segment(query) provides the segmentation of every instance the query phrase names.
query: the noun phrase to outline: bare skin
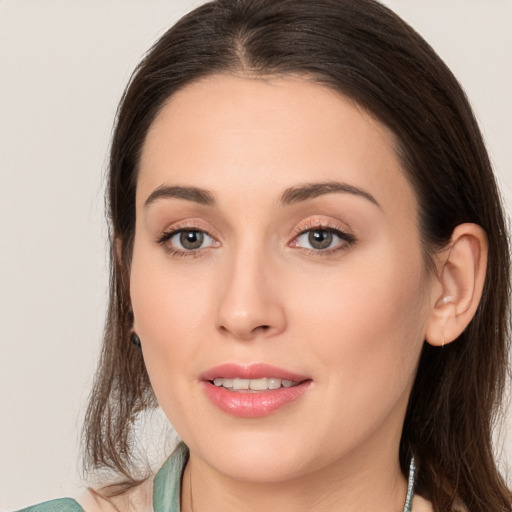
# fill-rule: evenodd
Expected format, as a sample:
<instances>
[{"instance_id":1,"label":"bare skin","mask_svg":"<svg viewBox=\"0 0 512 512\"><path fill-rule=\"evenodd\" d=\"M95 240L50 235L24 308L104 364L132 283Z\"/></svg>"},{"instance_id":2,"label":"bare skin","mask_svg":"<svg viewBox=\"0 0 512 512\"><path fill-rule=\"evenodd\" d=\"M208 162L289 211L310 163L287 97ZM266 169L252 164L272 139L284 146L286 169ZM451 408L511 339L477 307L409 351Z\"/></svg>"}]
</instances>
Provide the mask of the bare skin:
<instances>
[{"instance_id":1,"label":"bare skin","mask_svg":"<svg viewBox=\"0 0 512 512\"><path fill-rule=\"evenodd\" d=\"M398 465L398 446L407 403L423 342L438 344L454 340L473 315L481 293L486 253L485 237L475 225L460 225L449 248L438 256L438 277L427 273L419 239L417 201L394 150L394 139L385 127L341 95L307 81L275 78L263 80L221 75L185 87L171 98L150 128L143 150L137 189L137 222L130 282L135 322L152 386L165 413L191 451L182 486L183 512L277 510L284 512L321 512L402 511L407 485ZM202 373L226 362L244 366L263 362L307 377L309 386L302 396L267 415L250 419L225 412L207 397ZM432 510L419 496L414 503L413 511Z\"/></svg>"}]
</instances>

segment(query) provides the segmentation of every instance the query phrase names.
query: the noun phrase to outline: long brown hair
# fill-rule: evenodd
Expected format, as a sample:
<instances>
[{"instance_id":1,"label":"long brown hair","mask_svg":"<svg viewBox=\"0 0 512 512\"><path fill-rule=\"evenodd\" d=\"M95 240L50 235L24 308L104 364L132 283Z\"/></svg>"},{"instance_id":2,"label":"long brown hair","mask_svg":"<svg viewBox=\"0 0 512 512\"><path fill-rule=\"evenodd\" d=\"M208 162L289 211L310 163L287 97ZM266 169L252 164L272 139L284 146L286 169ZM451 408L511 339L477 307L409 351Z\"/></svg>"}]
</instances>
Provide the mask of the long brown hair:
<instances>
[{"instance_id":1,"label":"long brown hair","mask_svg":"<svg viewBox=\"0 0 512 512\"><path fill-rule=\"evenodd\" d=\"M433 254L447 243L455 226L468 221L484 227L489 241L489 257L484 293L475 316L458 340L439 350L425 343L405 420L399 452L403 472L413 454L418 462L417 492L433 502L435 511L453 511L461 503L471 512L511 511L511 494L497 470L492 448L492 430L503 396L508 358L509 250L501 202L483 140L465 94L452 73L420 35L387 8L372 0L217 0L201 6L183 18L156 43L136 69L120 103L111 149L108 200L112 265L110 299L102 355L85 422L84 432L86 465L93 468L113 468L134 483L131 458L132 424L138 413L157 406L140 351L130 343L131 314L128 281L135 223L135 195L139 157L148 129L167 99L177 90L202 77L216 73L241 73L248 76L299 75L347 95L393 131L398 141L398 152L419 204L421 233L426 265L431 268ZM122 242L121 254L116 254L116 239Z\"/></svg>"}]
</instances>

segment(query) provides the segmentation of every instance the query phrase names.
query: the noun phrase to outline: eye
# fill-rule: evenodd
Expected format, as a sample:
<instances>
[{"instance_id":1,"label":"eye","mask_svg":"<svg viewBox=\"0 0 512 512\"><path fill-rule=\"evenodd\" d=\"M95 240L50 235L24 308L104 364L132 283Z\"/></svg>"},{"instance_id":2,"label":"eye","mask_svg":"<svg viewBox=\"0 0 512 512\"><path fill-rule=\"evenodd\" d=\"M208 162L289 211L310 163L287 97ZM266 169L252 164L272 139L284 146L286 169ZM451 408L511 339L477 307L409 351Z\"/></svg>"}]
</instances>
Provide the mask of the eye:
<instances>
[{"instance_id":1,"label":"eye","mask_svg":"<svg viewBox=\"0 0 512 512\"><path fill-rule=\"evenodd\" d=\"M188 250L193 250L201 248L204 242L208 237L204 232L195 230L191 231L182 231L177 233L170 238L171 243L175 244L179 244L183 249Z\"/></svg>"},{"instance_id":2,"label":"eye","mask_svg":"<svg viewBox=\"0 0 512 512\"><path fill-rule=\"evenodd\" d=\"M217 246L218 242L206 232L198 229L180 229L164 233L158 241L161 245L164 245L167 251L174 254L181 255L199 250L204 248Z\"/></svg>"},{"instance_id":3,"label":"eye","mask_svg":"<svg viewBox=\"0 0 512 512\"><path fill-rule=\"evenodd\" d=\"M311 248L321 250L329 248L333 242L335 235L331 232L324 230L316 230L314 231L310 231L300 236L299 239L306 238L307 242Z\"/></svg>"},{"instance_id":4,"label":"eye","mask_svg":"<svg viewBox=\"0 0 512 512\"><path fill-rule=\"evenodd\" d=\"M342 248L355 242L355 238L353 236L338 229L322 227L316 227L316 228L303 231L292 241L291 246L294 247L300 247L308 250L330 252Z\"/></svg>"}]
</instances>

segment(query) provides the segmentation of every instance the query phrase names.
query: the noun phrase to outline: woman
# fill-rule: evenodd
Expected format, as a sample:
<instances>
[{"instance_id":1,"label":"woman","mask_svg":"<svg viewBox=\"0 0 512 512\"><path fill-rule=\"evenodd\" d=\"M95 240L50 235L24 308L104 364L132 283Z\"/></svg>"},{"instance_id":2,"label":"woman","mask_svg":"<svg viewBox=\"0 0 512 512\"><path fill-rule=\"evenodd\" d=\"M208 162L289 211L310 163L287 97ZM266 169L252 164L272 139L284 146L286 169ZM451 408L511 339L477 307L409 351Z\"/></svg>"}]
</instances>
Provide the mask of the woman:
<instances>
[{"instance_id":1,"label":"woman","mask_svg":"<svg viewBox=\"0 0 512 512\"><path fill-rule=\"evenodd\" d=\"M464 95L451 73L424 41L389 10L370 0L220 0L199 7L164 35L139 66L121 102L111 150L109 190L112 257L111 301L100 368L85 424L86 456L91 469L114 468L125 480L90 491L78 501L49 502L39 510L151 510L159 511L273 510L492 511L511 510L511 495L496 469L491 446L492 418L500 403L506 369L509 278L508 246L499 196L479 130ZM131 449L135 417L159 404L184 442L155 476L142 482L133 477Z\"/></svg>"}]
</instances>

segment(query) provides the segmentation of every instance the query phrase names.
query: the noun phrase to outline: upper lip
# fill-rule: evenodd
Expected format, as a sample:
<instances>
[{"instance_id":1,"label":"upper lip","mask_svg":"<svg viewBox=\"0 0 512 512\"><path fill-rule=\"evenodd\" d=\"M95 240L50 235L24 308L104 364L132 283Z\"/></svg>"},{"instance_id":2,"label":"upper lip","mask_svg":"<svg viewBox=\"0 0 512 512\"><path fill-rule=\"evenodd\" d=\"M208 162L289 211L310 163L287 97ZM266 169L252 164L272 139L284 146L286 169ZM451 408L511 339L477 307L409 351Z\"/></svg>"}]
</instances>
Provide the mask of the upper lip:
<instances>
[{"instance_id":1,"label":"upper lip","mask_svg":"<svg viewBox=\"0 0 512 512\"><path fill-rule=\"evenodd\" d=\"M200 375L200 379L204 381L212 381L216 378L236 378L247 379L274 378L296 382L301 382L309 379L309 377L295 373L279 367L267 364L259 363L257 364L243 365L231 363L226 363L212 368L204 372Z\"/></svg>"}]
</instances>

